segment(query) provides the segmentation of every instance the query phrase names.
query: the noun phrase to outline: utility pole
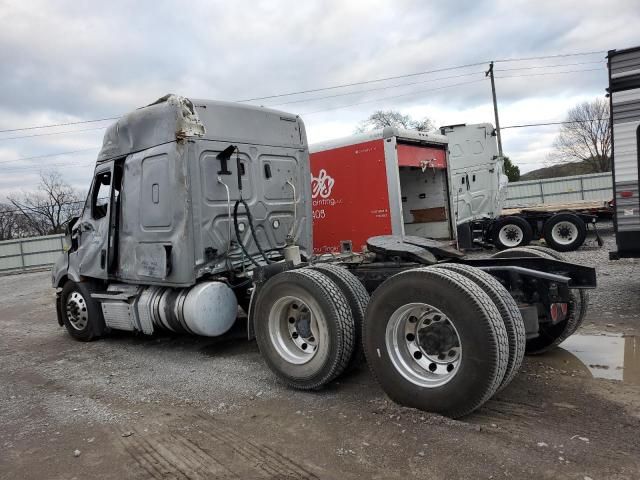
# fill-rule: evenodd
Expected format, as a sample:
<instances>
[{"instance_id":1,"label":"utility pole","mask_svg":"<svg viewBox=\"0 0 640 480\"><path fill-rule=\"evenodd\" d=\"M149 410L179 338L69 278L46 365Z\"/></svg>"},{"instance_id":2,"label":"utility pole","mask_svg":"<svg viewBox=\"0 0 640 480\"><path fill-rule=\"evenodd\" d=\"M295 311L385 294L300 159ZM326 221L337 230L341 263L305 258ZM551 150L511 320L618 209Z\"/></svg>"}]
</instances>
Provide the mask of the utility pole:
<instances>
[{"instance_id":1,"label":"utility pole","mask_svg":"<svg viewBox=\"0 0 640 480\"><path fill-rule=\"evenodd\" d=\"M500 157L503 157L503 152L502 147L500 126L498 112L498 108L497 103L495 86L494 73L493 66L494 68L494 62L492 61L489 66L489 71L485 72L485 76L489 76L491 81L492 94L494 110L495 121L496 127L496 131L498 146L498 152Z\"/></svg>"}]
</instances>

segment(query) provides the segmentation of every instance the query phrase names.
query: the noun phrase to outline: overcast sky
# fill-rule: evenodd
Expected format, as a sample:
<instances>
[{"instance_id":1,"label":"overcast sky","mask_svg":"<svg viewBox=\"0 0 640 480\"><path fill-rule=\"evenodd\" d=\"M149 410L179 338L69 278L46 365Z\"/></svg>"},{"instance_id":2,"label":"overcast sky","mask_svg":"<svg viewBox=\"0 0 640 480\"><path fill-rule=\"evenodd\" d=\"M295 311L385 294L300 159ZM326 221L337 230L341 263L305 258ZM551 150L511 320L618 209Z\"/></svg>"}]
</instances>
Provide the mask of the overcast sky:
<instances>
[{"instance_id":1,"label":"overcast sky","mask_svg":"<svg viewBox=\"0 0 640 480\"><path fill-rule=\"evenodd\" d=\"M607 50L639 45L640 3L636 1L427 1L423 0L363 1L137 1L0 1L0 130L103 118L118 115L148 103L169 92L197 98L239 100L458 66L492 60ZM302 115L310 143L351 134L358 122L377 109L396 109L418 118L428 116L438 125L493 121L490 85L482 73L486 66L477 66L315 93L255 102ZM496 83L502 126L562 120L567 109L577 103L604 95L607 84L605 52L591 55L496 63ZM36 188L39 171L58 167L73 185L86 190L107 121L73 126L0 133L0 196ZM503 130L504 151L525 172L545 165L558 127ZM52 157L15 160L70 151L76 152Z\"/></svg>"}]
</instances>

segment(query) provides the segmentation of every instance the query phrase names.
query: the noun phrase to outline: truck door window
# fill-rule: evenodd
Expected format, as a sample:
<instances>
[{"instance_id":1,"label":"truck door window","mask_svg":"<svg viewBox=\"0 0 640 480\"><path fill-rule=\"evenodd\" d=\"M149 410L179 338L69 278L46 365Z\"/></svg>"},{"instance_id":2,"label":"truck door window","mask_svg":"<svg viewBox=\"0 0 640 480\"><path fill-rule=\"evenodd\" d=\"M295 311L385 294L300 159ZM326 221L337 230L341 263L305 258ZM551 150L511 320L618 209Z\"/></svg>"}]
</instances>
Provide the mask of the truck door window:
<instances>
[{"instance_id":1,"label":"truck door window","mask_svg":"<svg viewBox=\"0 0 640 480\"><path fill-rule=\"evenodd\" d=\"M106 216L110 197L111 173L109 172L104 172L96 175L92 195L91 209L93 219L99 219Z\"/></svg>"}]
</instances>

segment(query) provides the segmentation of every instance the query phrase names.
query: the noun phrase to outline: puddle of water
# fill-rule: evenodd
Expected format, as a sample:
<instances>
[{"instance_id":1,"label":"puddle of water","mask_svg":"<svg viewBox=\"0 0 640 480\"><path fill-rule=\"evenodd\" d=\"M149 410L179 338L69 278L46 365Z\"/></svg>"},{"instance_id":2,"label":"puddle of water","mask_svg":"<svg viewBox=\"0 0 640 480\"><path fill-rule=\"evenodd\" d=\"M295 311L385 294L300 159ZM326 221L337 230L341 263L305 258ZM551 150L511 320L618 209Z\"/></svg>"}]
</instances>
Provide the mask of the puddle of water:
<instances>
[{"instance_id":1,"label":"puddle of water","mask_svg":"<svg viewBox=\"0 0 640 480\"><path fill-rule=\"evenodd\" d=\"M547 357L554 363L560 362L562 368L566 370L588 371L595 378L600 378L621 381L628 384L640 385L640 338L633 336L623 336L619 334L594 335L580 334L574 334L562 343L559 348L555 350Z\"/></svg>"}]
</instances>

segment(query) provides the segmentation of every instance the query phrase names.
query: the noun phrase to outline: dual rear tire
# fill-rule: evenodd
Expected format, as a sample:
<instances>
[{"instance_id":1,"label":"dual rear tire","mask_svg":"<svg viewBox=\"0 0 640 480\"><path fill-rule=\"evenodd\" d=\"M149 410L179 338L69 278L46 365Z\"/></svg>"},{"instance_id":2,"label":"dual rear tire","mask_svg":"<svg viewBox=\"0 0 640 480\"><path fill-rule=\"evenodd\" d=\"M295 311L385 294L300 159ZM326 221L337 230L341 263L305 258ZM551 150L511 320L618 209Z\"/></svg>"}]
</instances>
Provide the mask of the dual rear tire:
<instances>
[{"instance_id":1,"label":"dual rear tire","mask_svg":"<svg viewBox=\"0 0 640 480\"><path fill-rule=\"evenodd\" d=\"M525 340L524 326L517 306L503 286L491 276L477 269L462 265L444 265L404 271L390 278L378 288L367 305L368 295L355 276L340 267L326 266L299 269L278 274L267 281L258 292L255 311L257 343L267 364L276 375L292 387L300 389L318 389L337 378L358 358L358 345L362 344L370 369L388 396L401 404L454 417L466 415L479 407L513 379L522 362ZM362 341L358 341L361 327Z\"/></svg>"},{"instance_id":2,"label":"dual rear tire","mask_svg":"<svg viewBox=\"0 0 640 480\"><path fill-rule=\"evenodd\" d=\"M511 298L502 285L487 274L475 268L461 265L443 265L405 271L386 280L372 295L365 321L363 338L366 357L372 373L389 397L400 404L457 418L473 412L511 381L519 369L524 352L524 326L518 309L508 302L496 302L499 296Z\"/></svg>"},{"instance_id":3,"label":"dual rear tire","mask_svg":"<svg viewBox=\"0 0 640 480\"><path fill-rule=\"evenodd\" d=\"M280 273L269 279L258 292L254 314L257 320L255 328L257 341L260 351L268 366L278 377L291 387L306 390L318 389L340 376L345 370L358 361L359 327L363 318L368 296L356 277L346 270L334 265L316 268L303 268Z\"/></svg>"}]
</instances>

